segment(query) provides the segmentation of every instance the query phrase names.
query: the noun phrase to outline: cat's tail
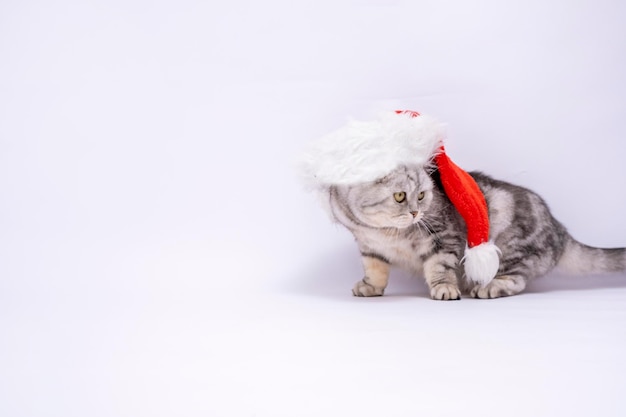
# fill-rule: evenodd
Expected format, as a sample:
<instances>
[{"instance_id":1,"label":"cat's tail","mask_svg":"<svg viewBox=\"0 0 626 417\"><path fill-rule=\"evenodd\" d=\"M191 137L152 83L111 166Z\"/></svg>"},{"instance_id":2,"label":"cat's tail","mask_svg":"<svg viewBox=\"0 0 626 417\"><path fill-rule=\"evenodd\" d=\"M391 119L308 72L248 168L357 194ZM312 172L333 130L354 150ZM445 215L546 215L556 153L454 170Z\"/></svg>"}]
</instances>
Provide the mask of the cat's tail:
<instances>
[{"instance_id":1,"label":"cat's tail","mask_svg":"<svg viewBox=\"0 0 626 417\"><path fill-rule=\"evenodd\" d=\"M626 271L626 248L612 248L608 249L592 247L581 243L572 238L570 238L565 247L564 252L557 265L561 269L567 272L581 274L585 274L615 272L621 272Z\"/></svg>"}]
</instances>

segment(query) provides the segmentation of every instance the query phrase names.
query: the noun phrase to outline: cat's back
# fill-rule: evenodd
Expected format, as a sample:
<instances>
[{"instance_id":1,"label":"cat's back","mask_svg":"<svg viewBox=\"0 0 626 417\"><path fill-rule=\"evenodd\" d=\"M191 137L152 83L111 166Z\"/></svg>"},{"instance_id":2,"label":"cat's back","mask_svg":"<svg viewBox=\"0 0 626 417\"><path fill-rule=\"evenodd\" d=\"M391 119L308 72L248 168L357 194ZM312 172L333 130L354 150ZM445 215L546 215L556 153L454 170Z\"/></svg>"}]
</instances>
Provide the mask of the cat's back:
<instances>
[{"instance_id":1,"label":"cat's back","mask_svg":"<svg viewBox=\"0 0 626 417\"><path fill-rule=\"evenodd\" d=\"M468 172L475 180L485 197L489 210L489 214L492 237L496 238L504 234L508 238L530 236L539 230L552 230L560 235L564 228L551 214L548 206L542 197L528 188L497 179L478 171Z\"/></svg>"},{"instance_id":2,"label":"cat's back","mask_svg":"<svg viewBox=\"0 0 626 417\"><path fill-rule=\"evenodd\" d=\"M497 179L478 171L468 172L474 179L483 193L489 206L493 206L497 209L507 209L512 210L519 207L526 210L535 207L547 208L547 205L541 196L532 190L528 188L505 181Z\"/></svg>"}]
</instances>

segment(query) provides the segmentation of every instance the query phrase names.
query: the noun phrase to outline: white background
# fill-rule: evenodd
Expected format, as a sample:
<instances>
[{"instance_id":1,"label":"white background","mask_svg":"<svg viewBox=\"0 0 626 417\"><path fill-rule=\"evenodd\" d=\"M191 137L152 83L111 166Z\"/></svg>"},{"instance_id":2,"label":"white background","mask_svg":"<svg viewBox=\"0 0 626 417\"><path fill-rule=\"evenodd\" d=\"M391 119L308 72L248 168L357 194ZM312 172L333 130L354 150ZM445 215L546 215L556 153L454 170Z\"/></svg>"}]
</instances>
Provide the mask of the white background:
<instances>
[{"instance_id":1,"label":"white background","mask_svg":"<svg viewBox=\"0 0 626 417\"><path fill-rule=\"evenodd\" d=\"M626 6L620 1L241 1L4 1L0 2L0 416L446 416L450 415L623 416L626 367L626 276L545 277L520 296L495 301L431 302L423 283L395 270L386 297L370 299L351 298L350 288L361 276L358 254L349 234L332 223L295 180L291 161L305 143L343 125L349 118L368 119L381 110L405 108L431 114L448 124L447 151L458 164L536 189L577 239L598 246L626 246L626 163Z\"/></svg>"}]
</instances>

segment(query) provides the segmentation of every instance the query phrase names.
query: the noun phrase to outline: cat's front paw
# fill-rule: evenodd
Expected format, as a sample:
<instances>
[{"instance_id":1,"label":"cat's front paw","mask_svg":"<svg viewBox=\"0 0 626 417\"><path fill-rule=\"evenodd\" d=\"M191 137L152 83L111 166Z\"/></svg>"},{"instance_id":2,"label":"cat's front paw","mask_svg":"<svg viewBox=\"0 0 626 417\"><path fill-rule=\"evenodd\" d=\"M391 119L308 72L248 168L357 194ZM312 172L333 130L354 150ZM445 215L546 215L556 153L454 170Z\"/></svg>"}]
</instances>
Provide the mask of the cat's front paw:
<instances>
[{"instance_id":1,"label":"cat's front paw","mask_svg":"<svg viewBox=\"0 0 626 417\"><path fill-rule=\"evenodd\" d=\"M431 298L435 300L459 300L461 297L461 293L459 289L456 285L452 284L443 283L434 286L430 291Z\"/></svg>"},{"instance_id":2,"label":"cat's front paw","mask_svg":"<svg viewBox=\"0 0 626 417\"><path fill-rule=\"evenodd\" d=\"M354 296L365 297L382 296L384 292L384 288L380 287L376 287L371 284L367 282L367 277L362 280L357 282L353 288L352 292Z\"/></svg>"}]
</instances>

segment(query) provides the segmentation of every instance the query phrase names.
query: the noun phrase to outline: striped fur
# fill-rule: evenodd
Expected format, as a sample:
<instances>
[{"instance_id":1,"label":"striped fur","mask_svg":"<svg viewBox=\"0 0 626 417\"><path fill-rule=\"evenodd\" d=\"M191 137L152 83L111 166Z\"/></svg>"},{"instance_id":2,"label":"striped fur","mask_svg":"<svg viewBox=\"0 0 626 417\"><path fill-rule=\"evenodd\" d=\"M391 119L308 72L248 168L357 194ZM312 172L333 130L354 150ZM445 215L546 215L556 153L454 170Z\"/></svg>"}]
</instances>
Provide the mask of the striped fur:
<instances>
[{"instance_id":1,"label":"striped fur","mask_svg":"<svg viewBox=\"0 0 626 417\"><path fill-rule=\"evenodd\" d=\"M484 287L470 283L464 279L461 261L466 244L466 230L464 222L443 192L436 171L429 174L424 168L401 167L385 177L373 182L355 185L338 185L330 188L329 201L333 217L354 234L362 256L365 276L352 290L355 296L382 296L387 283L390 265L396 265L416 275L423 275L430 289L431 298L439 300L460 299L462 291L475 298L494 298L516 294L524 290L529 280L545 274L558 265L570 271L582 273L624 271L626 267L626 248L606 249L592 248L575 241L552 215L544 201L536 194L528 189L493 179L481 173L471 173L483 192L488 204L491 227L490 238L502 250L499 273L494 280ZM393 197L398 191L406 194L405 200L399 202Z\"/></svg>"}]
</instances>

